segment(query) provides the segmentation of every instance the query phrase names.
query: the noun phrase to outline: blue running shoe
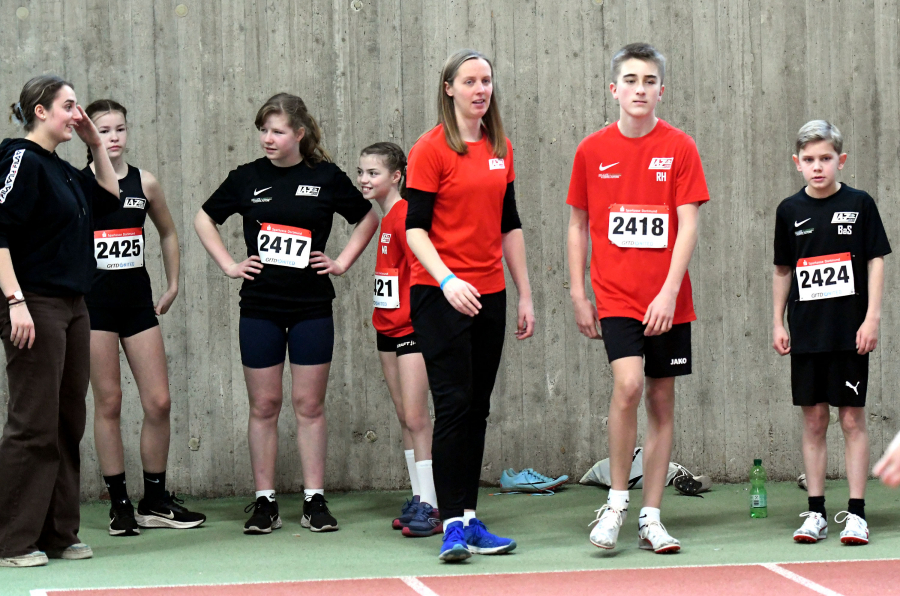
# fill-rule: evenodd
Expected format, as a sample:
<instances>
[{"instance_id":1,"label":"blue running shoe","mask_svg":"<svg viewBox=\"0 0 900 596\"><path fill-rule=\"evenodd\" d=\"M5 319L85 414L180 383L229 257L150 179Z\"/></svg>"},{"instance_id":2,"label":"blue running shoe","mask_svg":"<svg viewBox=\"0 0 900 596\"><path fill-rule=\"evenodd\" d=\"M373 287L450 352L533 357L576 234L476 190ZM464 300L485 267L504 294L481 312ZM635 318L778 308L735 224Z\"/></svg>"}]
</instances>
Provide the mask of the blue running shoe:
<instances>
[{"instance_id":1,"label":"blue running shoe","mask_svg":"<svg viewBox=\"0 0 900 596\"><path fill-rule=\"evenodd\" d=\"M518 472L511 468L502 472L501 477L501 492L540 492L552 490L564 484L568 481L568 475L563 475L556 479L550 478L534 471L531 467Z\"/></svg>"},{"instance_id":2,"label":"blue running shoe","mask_svg":"<svg viewBox=\"0 0 900 596\"><path fill-rule=\"evenodd\" d=\"M403 535L409 537L426 537L443 532L442 522L440 518L439 511L427 503L421 502L418 507L416 514L408 524L402 531Z\"/></svg>"},{"instance_id":3,"label":"blue running shoe","mask_svg":"<svg viewBox=\"0 0 900 596\"><path fill-rule=\"evenodd\" d=\"M465 540L468 547L471 552L477 554L491 555L496 554L504 554L513 551L516 547L516 543L514 540L497 536L490 533L482 522L476 518L472 518L464 530Z\"/></svg>"},{"instance_id":4,"label":"blue running shoe","mask_svg":"<svg viewBox=\"0 0 900 596\"><path fill-rule=\"evenodd\" d=\"M393 520L392 524L392 528L396 530L402 530L410 522L417 512L418 506L421 498L417 495L410 500L406 500L404 505L401 510L401 516Z\"/></svg>"},{"instance_id":5,"label":"blue running shoe","mask_svg":"<svg viewBox=\"0 0 900 596\"><path fill-rule=\"evenodd\" d=\"M471 553L467 545L466 535L467 531L464 530L462 522L454 522L445 527L444 537L439 558L441 561L451 562L462 561L471 557Z\"/></svg>"}]
</instances>

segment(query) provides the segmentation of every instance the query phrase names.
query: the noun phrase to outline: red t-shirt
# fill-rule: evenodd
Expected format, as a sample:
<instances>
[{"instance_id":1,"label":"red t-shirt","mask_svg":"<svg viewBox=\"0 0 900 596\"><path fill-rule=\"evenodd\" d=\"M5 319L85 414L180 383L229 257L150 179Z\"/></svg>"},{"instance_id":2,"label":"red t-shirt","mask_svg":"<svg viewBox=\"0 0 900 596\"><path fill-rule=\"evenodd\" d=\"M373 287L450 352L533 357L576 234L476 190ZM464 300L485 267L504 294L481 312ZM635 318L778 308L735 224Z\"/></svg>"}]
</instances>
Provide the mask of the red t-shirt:
<instances>
[{"instance_id":1,"label":"red t-shirt","mask_svg":"<svg viewBox=\"0 0 900 596\"><path fill-rule=\"evenodd\" d=\"M567 200L567 204L588 212L591 247L591 281L597 303L598 317L628 317L642 321L650 304L660 291L668 274L678 227L677 207L689 203L702 203L710 199L698 151L692 137L660 120L651 132L640 138L625 138L614 123L585 138L576 151ZM676 302L673 325L695 320L689 274L685 273ZM640 244L656 247L638 248ZM657 247L665 242L666 248Z\"/></svg>"},{"instance_id":2,"label":"red t-shirt","mask_svg":"<svg viewBox=\"0 0 900 596\"><path fill-rule=\"evenodd\" d=\"M479 142L467 143L468 151L465 155L459 155L446 144L442 125L438 125L419 139L410 151L407 173L407 187L436 194L429 238L445 264L457 277L472 284L482 294L501 292L506 287L502 262L502 245L501 224L503 204L507 184L515 179L512 145L507 138L507 157L496 159L485 136ZM411 284L439 286L439 282L434 279L419 262L415 261L412 266Z\"/></svg>"},{"instance_id":3,"label":"red t-shirt","mask_svg":"<svg viewBox=\"0 0 900 596\"><path fill-rule=\"evenodd\" d=\"M411 263L418 262L407 244L405 225L408 204L404 199L396 202L382 219L381 224L375 270L375 302L389 306L384 308L375 306L372 319L373 326L379 333L392 337L400 337L414 333L411 321L409 296Z\"/></svg>"}]
</instances>

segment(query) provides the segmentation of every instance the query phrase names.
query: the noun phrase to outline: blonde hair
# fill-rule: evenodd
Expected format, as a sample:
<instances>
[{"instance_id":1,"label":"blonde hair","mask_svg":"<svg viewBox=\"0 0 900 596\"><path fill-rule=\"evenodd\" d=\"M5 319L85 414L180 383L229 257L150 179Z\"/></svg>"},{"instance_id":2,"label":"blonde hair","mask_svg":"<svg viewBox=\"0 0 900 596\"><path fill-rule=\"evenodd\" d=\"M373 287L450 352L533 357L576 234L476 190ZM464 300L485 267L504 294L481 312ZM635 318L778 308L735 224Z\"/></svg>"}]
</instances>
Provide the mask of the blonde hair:
<instances>
[{"instance_id":1,"label":"blonde hair","mask_svg":"<svg viewBox=\"0 0 900 596\"><path fill-rule=\"evenodd\" d=\"M802 149L810 143L821 141L827 141L831 143L837 154L841 155L843 146L843 138L841 133L837 127L825 120L812 120L803 125L798 132L797 138L795 143L797 155L799 155Z\"/></svg>"},{"instance_id":2,"label":"blonde hair","mask_svg":"<svg viewBox=\"0 0 900 596\"><path fill-rule=\"evenodd\" d=\"M456 118L453 98L445 93L445 83L452 85L460 67L464 62L474 59L480 59L485 61L491 69L491 75L493 79L493 66L489 59L481 53L470 49L462 49L451 55L446 61L442 71L438 94L438 121L443 127L445 139L448 146L458 154L463 155L467 153L467 146L460 134ZM495 81L494 87L486 114L482 119L488 141L492 148L492 153L499 158L505 157L507 152L506 136L500 113L499 96Z\"/></svg>"},{"instance_id":3,"label":"blonde hair","mask_svg":"<svg viewBox=\"0 0 900 596\"><path fill-rule=\"evenodd\" d=\"M271 114L282 114L288 119L288 123L294 131L304 130L304 135L299 144L299 151L305 161L315 164L325 161L329 162L333 161L331 157L321 144L322 133L315 119L310 115L304 102L299 96L286 93L279 93L268 99L258 111L255 120L256 129L260 129Z\"/></svg>"}]
</instances>

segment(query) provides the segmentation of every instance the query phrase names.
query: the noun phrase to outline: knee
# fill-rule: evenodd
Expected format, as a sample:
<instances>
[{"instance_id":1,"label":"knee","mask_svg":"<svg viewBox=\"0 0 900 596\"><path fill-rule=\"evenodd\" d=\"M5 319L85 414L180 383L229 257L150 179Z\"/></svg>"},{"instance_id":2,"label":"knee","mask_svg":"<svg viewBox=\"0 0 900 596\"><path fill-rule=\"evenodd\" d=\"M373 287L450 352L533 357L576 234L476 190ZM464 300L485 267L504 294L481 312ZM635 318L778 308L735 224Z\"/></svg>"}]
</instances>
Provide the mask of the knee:
<instances>
[{"instance_id":1,"label":"knee","mask_svg":"<svg viewBox=\"0 0 900 596\"><path fill-rule=\"evenodd\" d=\"M431 426L431 419L426 409L425 411L418 413L411 413L406 415L402 423L411 433L416 434L430 430Z\"/></svg>"},{"instance_id":2,"label":"knee","mask_svg":"<svg viewBox=\"0 0 900 596\"><path fill-rule=\"evenodd\" d=\"M807 433L818 438L826 436L827 430L830 420L830 414L828 410L817 411L814 413L807 413L804 418L804 426Z\"/></svg>"},{"instance_id":3,"label":"knee","mask_svg":"<svg viewBox=\"0 0 900 596\"><path fill-rule=\"evenodd\" d=\"M121 390L106 392L94 392L95 402L95 415L105 420L118 420L121 418L122 402L122 394Z\"/></svg>"},{"instance_id":4,"label":"knee","mask_svg":"<svg viewBox=\"0 0 900 596\"><path fill-rule=\"evenodd\" d=\"M637 407L641 400L644 388L644 382L642 377L628 377L616 380L614 386L614 393L613 404L623 409L632 409Z\"/></svg>"},{"instance_id":5,"label":"knee","mask_svg":"<svg viewBox=\"0 0 900 596\"><path fill-rule=\"evenodd\" d=\"M251 418L259 420L277 420L279 414L281 409L281 401L280 396L267 396L265 397L257 397L251 401L249 413Z\"/></svg>"},{"instance_id":6,"label":"knee","mask_svg":"<svg viewBox=\"0 0 900 596\"><path fill-rule=\"evenodd\" d=\"M296 414L298 418L308 419L307 420L320 418L324 416L324 399L320 400L311 398L301 398L295 400L294 405Z\"/></svg>"},{"instance_id":7,"label":"knee","mask_svg":"<svg viewBox=\"0 0 900 596\"><path fill-rule=\"evenodd\" d=\"M163 422L168 421L171 409L171 401L168 392L163 392L158 395L152 397L144 402L144 414L145 418L155 422Z\"/></svg>"},{"instance_id":8,"label":"knee","mask_svg":"<svg viewBox=\"0 0 900 596\"><path fill-rule=\"evenodd\" d=\"M858 413L856 408L849 408L840 410L840 421L842 430L845 436L854 436L866 433L865 415L860 407Z\"/></svg>"}]
</instances>

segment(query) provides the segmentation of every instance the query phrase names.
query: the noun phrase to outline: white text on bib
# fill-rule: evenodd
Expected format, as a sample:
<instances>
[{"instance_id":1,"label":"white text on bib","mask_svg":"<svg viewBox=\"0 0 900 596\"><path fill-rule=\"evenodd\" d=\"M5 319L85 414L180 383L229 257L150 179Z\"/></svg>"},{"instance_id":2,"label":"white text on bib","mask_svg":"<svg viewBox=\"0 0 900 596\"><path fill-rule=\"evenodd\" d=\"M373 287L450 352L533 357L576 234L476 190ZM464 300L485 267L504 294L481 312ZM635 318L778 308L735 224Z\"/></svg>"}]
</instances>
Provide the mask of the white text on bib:
<instances>
[{"instance_id":1,"label":"white text on bib","mask_svg":"<svg viewBox=\"0 0 900 596\"><path fill-rule=\"evenodd\" d=\"M668 241L668 230L669 216L667 207L659 205L625 205L615 204L610 207L608 235L609 241L619 247L628 248L666 248Z\"/></svg>"},{"instance_id":2,"label":"white text on bib","mask_svg":"<svg viewBox=\"0 0 900 596\"><path fill-rule=\"evenodd\" d=\"M260 259L263 264L271 264L303 269L307 267L311 250L311 232L305 229L276 224L262 223L258 238L258 248Z\"/></svg>"},{"instance_id":3,"label":"white text on bib","mask_svg":"<svg viewBox=\"0 0 900 596\"><path fill-rule=\"evenodd\" d=\"M375 308L395 309L400 307L399 290L398 286L399 284L398 269L392 268L386 268L375 272L374 301Z\"/></svg>"},{"instance_id":4,"label":"white text on bib","mask_svg":"<svg viewBox=\"0 0 900 596\"><path fill-rule=\"evenodd\" d=\"M798 282L800 301L819 300L855 294L854 278L850 252L802 259L797 262L796 271Z\"/></svg>"},{"instance_id":5,"label":"white text on bib","mask_svg":"<svg viewBox=\"0 0 900 596\"><path fill-rule=\"evenodd\" d=\"M99 230L94 232L95 256L98 270L119 270L144 267L143 244L142 228L127 228L114 230Z\"/></svg>"}]
</instances>

